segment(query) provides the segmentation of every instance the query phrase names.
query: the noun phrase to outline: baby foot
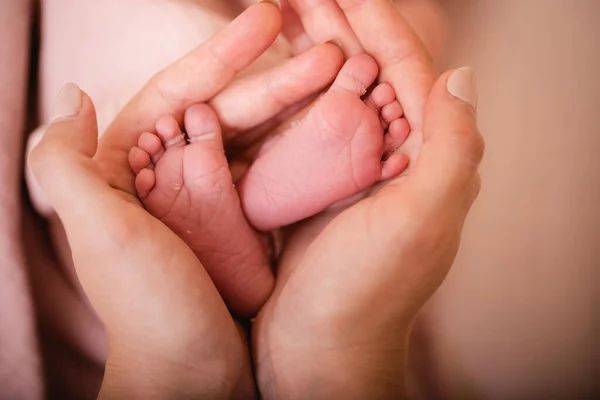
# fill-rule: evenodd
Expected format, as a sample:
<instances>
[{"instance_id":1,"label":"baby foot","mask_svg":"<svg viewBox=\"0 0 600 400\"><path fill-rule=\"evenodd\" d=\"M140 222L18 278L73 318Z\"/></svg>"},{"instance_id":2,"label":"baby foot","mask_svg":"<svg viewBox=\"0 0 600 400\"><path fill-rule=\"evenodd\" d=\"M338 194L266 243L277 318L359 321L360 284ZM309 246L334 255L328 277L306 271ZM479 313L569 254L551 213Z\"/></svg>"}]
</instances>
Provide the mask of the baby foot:
<instances>
[{"instance_id":1,"label":"baby foot","mask_svg":"<svg viewBox=\"0 0 600 400\"><path fill-rule=\"evenodd\" d=\"M410 129L393 89L389 84L379 84L364 98L368 88L373 84L378 74L378 65L369 55L361 54L348 60L330 89L314 106L303 119L268 145L248 171L238 186L243 207L247 217L254 227L261 230L268 230L307 218L344 199L354 196L381 180L386 180L398 175L407 167L408 157L393 152L406 140Z\"/></svg>"},{"instance_id":2,"label":"baby foot","mask_svg":"<svg viewBox=\"0 0 600 400\"><path fill-rule=\"evenodd\" d=\"M130 150L129 161L136 175L135 185L140 199L149 212L164 223L187 243L204 265L227 304L235 312L245 316L254 315L266 300L272 290L274 278L265 253L257 235L247 222L241 209L238 194L234 187L224 152L220 126L214 111L206 103L189 107L184 116L185 134L182 130L173 116L165 116L156 123L156 133L143 133L139 138L138 145Z\"/></svg>"}]
</instances>

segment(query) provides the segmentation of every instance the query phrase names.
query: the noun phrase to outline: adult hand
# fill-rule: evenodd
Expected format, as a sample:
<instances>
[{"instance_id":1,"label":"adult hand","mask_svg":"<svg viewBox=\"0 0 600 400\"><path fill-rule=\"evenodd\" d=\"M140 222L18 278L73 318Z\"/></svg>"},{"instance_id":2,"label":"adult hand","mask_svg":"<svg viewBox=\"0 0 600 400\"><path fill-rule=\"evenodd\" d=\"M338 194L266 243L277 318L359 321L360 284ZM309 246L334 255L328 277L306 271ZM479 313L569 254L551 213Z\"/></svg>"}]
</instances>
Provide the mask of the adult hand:
<instances>
[{"instance_id":1,"label":"adult hand","mask_svg":"<svg viewBox=\"0 0 600 400\"><path fill-rule=\"evenodd\" d=\"M291 49L294 54L299 54L310 49L316 44L332 39L336 40L342 47L347 56L354 55L363 51L360 41L348 23L343 12L337 5L335 0L313 0L309 2L305 0L281 0L284 25L282 31L291 45ZM443 7L439 4L439 0L390 0L395 8L399 11L415 31L433 56L442 57L444 53L446 38L446 19ZM252 4L253 0L244 0L248 4Z\"/></svg>"},{"instance_id":2,"label":"adult hand","mask_svg":"<svg viewBox=\"0 0 600 400\"><path fill-rule=\"evenodd\" d=\"M382 70L382 80L394 85L412 127L413 142L407 144L408 150L420 156L409 173L375 189L372 195L343 212L332 210L300 225L287 239L279 268L275 292L257 319L254 327L255 361L260 389L265 398L400 398L404 393L404 369L409 331L415 314L442 282L455 257L465 218L479 190L478 166L483 152L483 144L476 127L474 77L470 69L461 69L438 77L423 46L389 1L371 0L364 1L338 0L349 22L363 46L378 62Z\"/></svg>"},{"instance_id":3,"label":"adult hand","mask_svg":"<svg viewBox=\"0 0 600 400\"><path fill-rule=\"evenodd\" d=\"M477 168L483 153L483 145L476 126L474 76L472 70L464 68L443 75L437 82L427 102L425 114L425 141L419 161L410 175L379 188L374 194L339 214L331 211L301 225L289 237L279 267L275 292L255 322L254 332L257 379L264 398L357 399L371 398L396 399L405 396L404 377L408 338L412 322L418 311L442 282L455 258L465 218L479 190L480 182Z\"/></svg>"},{"instance_id":4,"label":"adult hand","mask_svg":"<svg viewBox=\"0 0 600 400\"><path fill-rule=\"evenodd\" d=\"M320 308L325 311L319 315L319 304L310 303L302 304L303 300L311 298L313 292L309 290L314 283L316 269L312 267L292 269L292 265L324 265L327 257L333 254L324 250L339 251L340 247L356 238L341 235L340 232L358 232L354 229L363 229L371 224L370 220L365 219L361 225L361 218L370 213L379 217L373 219L373 227L377 228L371 238L372 247L356 246L356 259L348 260L356 262L360 261L358 271L364 271L364 259L357 256L368 254L374 250L381 251L373 254L373 262L381 262L384 257L387 264L380 263L381 266L389 266L390 273L385 276L389 279L394 270L394 277L401 276L406 273L406 267L398 269L391 266L391 260L400 260L400 256L396 253L390 255L390 247L383 244L389 245L391 239L399 239L404 232L397 227L404 218L400 217L421 210L415 215L431 216L435 217L435 207L421 209L417 201L423 194L417 190L420 186L422 193L433 181L435 167L421 167L421 171L431 171L418 173L418 166L415 173L407 177L405 181L392 183L376 197L359 204L341 216L309 247L315 237L327 223L332 214L312 221L300 228L289 242L282 264L277 290L271 302L259 319L255 338L261 349L258 353L258 367L264 394L277 393L279 389L286 390L284 386L278 387L279 382L288 383L293 380L303 387L307 374L289 367L301 365L307 367L346 364L346 361L355 361L360 360L360 354L335 351L329 352L334 357L319 359L319 355L323 355L322 347L319 352L309 351L302 357L297 353L303 346L290 346L289 343L298 340L302 343L307 334L306 330L298 329L295 334L284 330L283 336L280 329L285 319L285 310L303 310L298 315L297 322L307 321L305 327L318 326L320 321L324 322L320 331L316 330L311 343L319 342L328 344L337 343L343 348L348 349L347 343L341 335L327 336L331 332L347 332L349 318L327 318L338 312L330 313L328 307ZM260 25L259 36L268 37L271 41L269 18L277 19L278 15L275 8L262 4L253 7L241 17L224 34L219 36L211 42L213 46L201 47L174 66L166 70L151 81L148 85L130 104L117 119L107 133L95 157L97 171L104 180L111 186L116 189L117 197L134 206L139 205L133 194L133 175L129 170L127 162L127 152L137 139L140 132L151 129L153 122L159 117L167 113L181 115L187 106L195 102L205 100L211 96L213 91L219 91L244 63L249 63L254 56L248 54L259 51L262 45L253 48L259 41L243 41L250 44L241 51L244 55L237 57L231 56L241 52L232 44L250 29L254 34ZM384 311L389 309L384 307L383 312L374 312L372 318L367 321L367 326L375 326L378 321L388 323L380 325L386 328L390 326L398 326L397 333L401 336L407 329L411 318L405 318L405 324L399 323L399 316L410 316L406 306L406 300L417 300L426 294L433 287L418 286L419 290L414 291L417 295L407 294L404 300L394 303L388 308L394 308L395 313ZM402 68L409 70L415 66L424 65L420 72L433 70L427 63L427 57L418 51L402 62L402 51L409 49L414 49L414 34L413 39L409 39L406 46L394 47L397 52L381 52L378 61L382 64L381 60L389 61L387 68L399 74L403 73ZM227 125L230 120L233 134L261 122L256 118L248 118L249 114L240 115L235 113L236 108L233 106L233 118L228 118L225 112L229 107L216 107ZM414 219L407 218L405 223L409 226L415 225L414 230L407 233L405 239L407 249L416 248L410 244L418 243L419 239L427 236L426 232L429 225L425 222L431 223L431 218L425 218L421 229ZM285 101L281 101L281 97L275 97L271 96L273 92L263 93L264 105L258 102L265 112L257 114L260 118L267 117L274 114L283 108L289 98ZM365 387L365 377L378 377L365 373L369 371L358 372L351 367L361 364L354 362L344 366L340 371L346 371L346 377L341 377L359 385L363 384L362 389L373 387L372 381ZM197 73L212 72L233 65L233 70L225 68L230 72L208 88L202 87L201 82L197 80ZM235 90L253 85L241 84L225 91L212 99L215 104L228 104L227 95L232 99L229 105L235 105ZM430 239L435 243L452 237L443 235L449 231L456 237L456 232L460 230L460 224L451 224L458 221L453 220L439 229L445 231L439 234L440 239ZM386 22L387 26L384 31L393 36L393 32L405 30L410 33L410 29L403 25L401 21L391 19ZM373 341L375 351L366 352L367 355L380 354L376 350L384 348L389 349L392 345L391 336L383 335L384 341ZM282 366L282 370L275 371L272 392L268 390L269 386L264 384L270 378L264 373L269 370L269 366L277 363ZM383 289L382 293L389 292L389 288L368 283L362 297L357 297L363 300L376 290ZM437 275L430 272L426 276L431 277L442 276L445 265L432 259L431 271L443 271ZM338 53L334 46L321 46L322 51L327 52L327 59L334 60ZM330 276L325 282L332 282L331 273L338 272L340 267L343 263L333 265L329 273L324 267L323 272L325 277ZM396 91L404 85L409 86L408 79L398 79L395 74L389 74L395 81L397 86ZM334 386L329 386L333 394L338 387L329 375L323 374L323 379ZM343 304L344 297L332 296L326 304ZM269 358L274 354L273 350L279 350L278 355L287 354L285 361L292 361L282 363L280 359ZM354 304L347 304L347 315L354 316L357 309ZM398 363L391 362L387 364L394 373L398 370ZM288 381L281 380L282 374L286 367L289 372ZM381 334L381 330L367 329L366 338L371 332L371 338L374 333ZM219 49L223 51L218 58L214 58L214 49ZM333 294L347 295L348 291L336 290ZM316 365L307 363L308 357L314 357ZM359 316L364 316L365 307L358 308ZM383 3L373 2L369 5L380 7ZM289 283L300 282L292 285L290 289L283 290ZM394 349L398 349L398 340L393 340ZM340 285L348 284L347 280L341 279ZM255 77L254 83L266 78ZM317 286L317 292L324 292L322 287ZM435 80L435 74L430 74L431 82ZM413 201L404 200L397 202L406 195L406 199L413 199ZM405 250L401 254L411 254L410 250ZM455 139L446 139L446 142L453 143ZM286 300L285 293L289 293L290 300ZM415 113L415 119L419 120L419 113ZM389 385L383 385L382 389L389 389ZM266 81L272 82L273 75L268 75L271 77ZM276 76L283 78L285 74L276 74ZM399 23L400 27L395 27L392 23ZM430 144L428 148L440 148ZM416 166L425 165L422 160ZM414 249L414 254L423 254ZM429 157L430 163L436 157ZM305 280L302 276L313 277ZM319 387L327 389L327 384ZM349 268L356 264L348 263ZM380 378L390 377L382 374ZM465 138L465 142L474 140ZM449 145L448 149L457 148ZM354 380L355 376L363 378ZM283 84L274 86L281 88ZM152 319L148 321L155 321L161 319ZM380 343L388 343L388 347ZM436 193L431 192L435 199ZM395 356L394 360L402 359ZM443 254L453 254L449 251ZM371 357L372 362L377 357ZM255 24L258 20L262 24ZM430 143L437 143L431 139ZM408 182L422 182L410 184ZM401 204L405 204L404 211ZM380 280L374 283L381 284ZM435 150L430 152L435 155ZM222 38L228 38L228 42ZM318 251L320 247L324 251ZM395 213L399 214L392 218ZM319 364L320 359L324 362ZM299 286L298 290L293 288ZM313 370L318 371L319 367ZM374 23L380 21L370 21ZM162 316L152 316L158 318Z\"/></svg>"},{"instance_id":5,"label":"adult hand","mask_svg":"<svg viewBox=\"0 0 600 400\"><path fill-rule=\"evenodd\" d=\"M260 55L276 37L281 21L276 8L265 2L250 8L224 31L151 80L141 93L121 112L107 132L98 151L92 150L92 111L87 110L87 96L80 115L88 143L83 156L74 150L78 149L75 127L69 128L70 134L45 140L32 157L39 178L45 190L68 185L58 204L56 198L52 200L64 222L74 252L79 276L107 328L110 350L103 393L111 393L115 386L135 376L131 364L143 369L139 376L164 374L163 378L118 389L126 392L147 389L160 397L160 389L185 388L189 382L196 389L205 381L189 375L215 377L204 389L214 389L214 383L227 392L238 374L242 393L251 386L246 351L239 338L231 334L231 317L223 316L222 301L214 296L214 290L204 275L196 276L194 271L202 269L197 260L190 260L189 250L180 248L182 243L142 210L133 191L133 176L126 157L129 149L143 131L152 129L156 119L166 114L181 116L190 104L209 99L223 122L228 142L245 135L286 107L320 90L332 80L344 60L337 46L322 45L270 71L242 79L221 90L242 69ZM224 362L207 371L199 371L195 362L217 354L225 348L229 349ZM91 246L82 257L83 241L95 242L98 231L102 234L99 245L105 252ZM183 272L178 271L165 279L167 266L160 261L182 265ZM90 206L76 211L65 204L90 198ZM123 252L123 243L129 243L126 254L119 263L107 256ZM213 310L202 318L196 316L205 309L193 305L197 300ZM74 225L89 222L89 230L74 235ZM203 343L212 343L214 352L198 356ZM107 222L109 227L93 231L93 220ZM149 244L148 237L138 238L138 230L155 236ZM72 187L77 188L77 197L68 196ZM91 183L77 187L79 182L97 182L95 189ZM209 334L205 332L209 319L213 325ZM129 275L123 277L114 275L121 272L119 267ZM104 207L104 212L94 211L95 205ZM228 373L227 379L216 377L223 372ZM49 170L56 171L51 177L43 175ZM138 276L147 273L151 276L137 280ZM178 380L169 380L173 373L177 375ZM79 220L76 215L90 214ZM104 261L111 268L101 268ZM64 154L73 156L61 160ZM72 180L73 174L82 176ZM123 206L123 214L117 212ZM47 136L55 129L54 124Z\"/></svg>"},{"instance_id":6,"label":"adult hand","mask_svg":"<svg viewBox=\"0 0 600 400\"><path fill-rule=\"evenodd\" d=\"M46 131L42 140L29 157L32 170L64 225L69 241L78 278L93 306L105 325L109 347L105 375L100 398L177 398L185 396L222 399L237 393L243 398L250 398L254 392L247 347L231 316L204 268L184 242L127 196L110 187L94 157L97 147L96 114L90 99L73 84L68 84L60 92L55 110L55 118Z\"/></svg>"}]
</instances>

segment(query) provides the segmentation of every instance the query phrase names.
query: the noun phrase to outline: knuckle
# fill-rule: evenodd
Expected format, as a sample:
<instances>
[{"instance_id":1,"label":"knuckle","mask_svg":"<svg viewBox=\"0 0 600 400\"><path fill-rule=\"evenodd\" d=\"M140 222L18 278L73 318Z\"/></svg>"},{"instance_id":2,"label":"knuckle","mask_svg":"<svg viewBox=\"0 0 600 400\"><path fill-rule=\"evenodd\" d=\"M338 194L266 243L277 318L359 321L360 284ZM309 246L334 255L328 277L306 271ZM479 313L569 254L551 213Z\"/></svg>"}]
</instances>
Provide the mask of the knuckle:
<instances>
[{"instance_id":1,"label":"knuckle","mask_svg":"<svg viewBox=\"0 0 600 400\"><path fill-rule=\"evenodd\" d=\"M469 160L476 166L480 164L483 158L485 151L485 141L476 128L461 128L457 129L454 129L449 132L449 136L458 143L458 147L465 157Z\"/></svg>"},{"instance_id":2,"label":"knuckle","mask_svg":"<svg viewBox=\"0 0 600 400\"><path fill-rule=\"evenodd\" d=\"M182 95L181 91L179 90L177 80L172 79L172 75L168 73L160 73L155 80L155 87L159 97L170 107L174 109L182 109L186 107L188 103L186 99Z\"/></svg>"},{"instance_id":3,"label":"knuckle","mask_svg":"<svg viewBox=\"0 0 600 400\"><path fill-rule=\"evenodd\" d=\"M484 156L485 152L486 144L481 134L476 130L470 142L470 154L472 154L473 159L478 166L480 164Z\"/></svg>"},{"instance_id":4,"label":"knuckle","mask_svg":"<svg viewBox=\"0 0 600 400\"><path fill-rule=\"evenodd\" d=\"M171 66L159 73L154 79L157 92L164 102L174 109L183 109L190 105L194 100L190 96L190 88L194 88L194 79L198 76L204 76L200 73L202 68L201 66L202 60L196 53L190 53Z\"/></svg>"},{"instance_id":5,"label":"knuckle","mask_svg":"<svg viewBox=\"0 0 600 400\"><path fill-rule=\"evenodd\" d=\"M178 110L186 108L192 104L206 99L197 97L203 97L208 93L214 94L224 79L234 76L237 71L220 53L208 44L204 51L193 51L154 77L154 84L159 96L172 108ZM213 79L207 80L203 78L207 76L213 76Z\"/></svg>"},{"instance_id":6,"label":"knuckle","mask_svg":"<svg viewBox=\"0 0 600 400\"><path fill-rule=\"evenodd\" d=\"M283 91L278 87L280 80L272 79L267 82L266 87L266 91L273 105L278 108L284 108L290 106L290 102L287 97L287 92ZM294 92L293 88L290 92Z\"/></svg>"},{"instance_id":7,"label":"knuckle","mask_svg":"<svg viewBox=\"0 0 600 400\"><path fill-rule=\"evenodd\" d=\"M227 57L215 46L211 43L207 43L207 51L210 57L212 58L219 68L221 70L231 73L237 73L238 69L231 60ZM195 68L198 68L199 65L202 64L203 59L196 57L195 62Z\"/></svg>"}]
</instances>

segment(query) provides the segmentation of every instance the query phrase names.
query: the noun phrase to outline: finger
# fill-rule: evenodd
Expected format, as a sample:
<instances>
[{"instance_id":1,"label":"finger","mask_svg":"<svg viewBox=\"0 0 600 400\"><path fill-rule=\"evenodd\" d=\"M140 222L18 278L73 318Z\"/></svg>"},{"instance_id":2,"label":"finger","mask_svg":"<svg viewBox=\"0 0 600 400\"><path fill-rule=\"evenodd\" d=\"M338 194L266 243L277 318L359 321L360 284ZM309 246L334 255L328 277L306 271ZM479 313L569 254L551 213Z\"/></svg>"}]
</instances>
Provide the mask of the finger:
<instances>
[{"instance_id":1,"label":"finger","mask_svg":"<svg viewBox=\"0 0 600 400\"><path fill-rule=\"evenodd\" d=\"M28 161L34 177L63 224L72 248L73 257L84 260L89 259L97 259L105 254L110 254L115 251L111 246L122 242L120 238L127 223L121 218L115 218L115 210L127 203L112 190L91 158L96 151L98 134L95 109L89 97L73 84L67 84L61 90L57 99L53 120L48 126L40 142L31 152ZM98 241L99 235L105 235L112 240L99 240L110 248L99 249L88 244ZM78 269L78 275L88 290L90 281L86 279L86 271ZM96 227L99 220L103 221L103 230L99 233Z\"/></svg>"},{"instance_id":2,"label":"finger","mask_svg":"<svg viewBox=\"0 0 600 400\"><path fill-rule=\"evenodd\" d=\"M272 140L284 131L296 121L300 121L310 110L319 97L320 93L316 93L294 104L265 122L249 130L245 131L243 135L237 135L228 143L227 154L230 159L239 159L240 157L247 160L254 160L264 149L263 144Z\"/></svg>"},{"instance_id":3,"label":"finger","mask_svg":"<svg viewBox=\"0 0 600 400\"><path fill-rule=\"evenodd\" d=\"M91 99L74 84L67 84L61 90L57 98L53 120L48 126L39 144L31 151L28 162L35 180L62 221L67 231L71 229L82 232L81 226L86 224L91 215L94 219L103 219L109 225L111 212L112 200L120 200L109 192L110 187L104 179L92 159L97 147L98 134L95 109ZM91 238L98 232L90 232ZM94 209L93 216L89 211ZM119 221L111 221L118 225Z\"/></svg>"},{"instance_id":4,"label":"finger","mask_svg":"<svg viewBox=\"0 0 600 400\"><path fill-rule=\"evenodd\" d=\"M50 124L40 144L31 152L30 161L34 173L62 221L68 238L77 275L94 309L102 320L111 348L128 353L128 358L147 366L153 360L148 357L148 342L153 344L152 353L165 354L185 361L191 346L181 344L195 343L198 337L206 338L208 343L222 344L226 351L216 350L222 355L231 349L231 342L224 338L237 338L233 322L213 283L200 263L188 247L174 234L137 204L126 200L110 187L92 159L97 143L97 132L95 110L89 98L74 85L69 85L60 92L57 110L61 116ZM164 335L163 326L168 326L168 333L179 338L175 342ZM162 246L151 245L159 236ZM175 266L178 273L172 273ZM186 310L183 314L175 311Z\"/></svg>"},{"instance_id":5,"label":"finger","mask_svg":"<svg viewBox=\"0 0 600 400\"><path fill-rule=\"evenodd\" d=\"M291 50L293 54L299 54L309 49L314 46L313 42L305 30L301 20L296 12L289 2L288 0L284 0L282 3L282 18L283 22L282 29L282 33L290 45Z\"/></svg>"},{"instance_id":6,"label":"finger","mask_svg":"<svg viewBox=\"0 0 600 400\"><path fill-rule=\"evenodd\" d=\"M150 94L142 97L151 104L154 100L170 114L182 114L182 110L199 101L206 101L217 93L224 87L242 70L247 67L268 49L275 40L281 29L281 17L277 8L269 2L262 2L248 9L222 31L204 44L181 59L158 75L149 86Z\"/></svg>"},{"instance_id":7,"label":"finger","mask_svg":"<svg viewBox=\"0 0 600 400\"><path fill-rule=\"evenodd\" d=\"M34 176L30 167L27 165L25 169L25 178L30 200L38 214L46 218L50 217L54 212L46 196ZM27 160L33 148L35 148L41 140L45 131L48 126L40 126L29 136L27 144L26 155Z\"/></svg>"},{"instance_id":8,"label":"finger","mask_svg":"<svg viewBox=\"0 0 600 400\"><path fill-rule=\"evenodd\" d=\"M449 46L447 46L448 32L448 22L446 12L444 7L439 0L396 0L394 2L397 9L403 17L410 25L428 50L437 66L444 61Z\"/></svg>"},{"instance_id":9,"label":"finger","mask_svg":"<svg viewBox=\"0 0 600 400\"><path fill-rule=\"evenodd\" d=\"M73 84L66 84L58 95L54 112L55 117L46 129L40 142L31 152L29 158L29 164L35 179L48 198L51 204L60 214L62 210L71 208L69 199L75 193L81 193L84 197L100 183L95 180L81 177L78 170L70 170L73 162L90 161L96 151L98 134L95 109L89 97ZM91 162L83 162L87 167L91 169Z\"/></svg>"},{"instance_id":10,"label":"finger","mask_svg":"<svg viewBox=\"0 0 600 400\"><path fill-rule=\"evenodd\" d=\"M140 134L145 131L151 131L159 118L168 114L173 115L181 122L185 109L194 103L207 101L227 85L240 71L248 66L267 50L279 34L281 26L281 18L278 8L265 0L249 8L231 23L221 32L154 77L123 110L106 132L101 141L98 160L110 174L109 179L114 186L133 194L133 173L128 170L127 159L129 149L135 145Z\"/></svg>"},{"instance_id":11,"label":"finger","mask_svg":"<svg viewBox=\"0 0 600 400\"><path fill-rule=\"evenodd\" d=\"M365 51L374 57L381 69L380 81L390 83L394 88L413 130L420 130L422 126L422 110L431 89L438 75L424 45L409 25L399 13L393 2L386 0L338 0L349 22Z\"/></svg>"},{"instance_id":12,"label":"finger","mask_svg":"<svg viewBox=\"0 0 600 400\"><path fill-rule=\"evenodd\" d=\"M451 210L453 206L459 207L456 211L468 211L478 192L480 183L477 170L484 153L484 142L477 128L476 115L477 92L474 71L468 67L445 73L437 82L426 105L424 133L425 139L421 155L412 174L404 181L391 182L388 186L392 192L395 186L399 187L406 185L403 189L410 190L414 197L414 201L422 208L431 207L439 207Z\"/></svg>"},{"instance_id":13,"label":"finger","mask_svg":"<svg viewBox=\"0 0 600 400\"><path fill-rule=\"evenodd\" d=\"M301 36L302 34L290 37L292 43L297 46L293 49L297 52L301 52L306 50L307 46L331 40L335 41L342 47L343 51L347 58L362 52L363 47L353 31L344 14L338 5L335 0L288 0L296 12L309 39Z\"/></svg>"},{"instance_id":14,"label":"finger","mask_svg":"<svg viewBox=\"0 0 600 400\"><path fill-rule=\"evenodd\" d=\"M291 5L289 0L282 0L278 2L281 8L281 12L283 24L282 27L282 33L290 45L293 54L297 55L313 47L314 45L311 39L307 34L297 13ZM253 0L243 0L243 4L247 7L256 2Z\"/></svg>"},{"instance_id":15,"label":"finger","mask_svg":"<svg viewBox=\"0 0 600 400\"><path fill-rule=\"evenodd\" d=\"M339 49L334 44L325 44L316 47L272 69L234 82L212 100L211 105L217 114L224 130L225 140L233 139L239 131L249 129L273 117L289 107L327 87L334 79L343 64L343 56Z\"/></svg>"}]
</instances>

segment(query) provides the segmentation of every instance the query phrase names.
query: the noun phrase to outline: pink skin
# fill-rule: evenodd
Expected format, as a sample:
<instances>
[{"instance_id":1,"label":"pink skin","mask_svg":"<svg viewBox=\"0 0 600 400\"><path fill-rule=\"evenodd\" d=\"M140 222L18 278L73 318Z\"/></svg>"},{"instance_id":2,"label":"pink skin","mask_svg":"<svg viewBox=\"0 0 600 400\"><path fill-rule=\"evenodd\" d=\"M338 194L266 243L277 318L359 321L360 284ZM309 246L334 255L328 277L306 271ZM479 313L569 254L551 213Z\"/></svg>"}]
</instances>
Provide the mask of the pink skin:
<instances>
[{"instance_id":1,"label":"pink skin","mask_svg":"<svg viewBox=\"0 0 600 400\"><path fill-rule=\"evenodd\" d=\"M228 306L235 312L244 316L250 316L256 313L269 296L274 284L274 277L259 238L244 217L226 160L219 123L213 109L204 103L190 107L185 113L184 126L190 142L188 145L177 122L171 115L161 118L156 125L156 134L146 132L139 137L138 146L131 149L129 159L132 168L137 175L135 184L138 195L149 212L164 223L187 243L207 270Z\"/></svg>"},{"instance_id":2,"label":"pink skin","mask_svg":"<svg viewBox=\"0 0 600 400\"><path fill-rule=\"evenodd\" d=\"M268 144L242 179L236 191L224 151L219 121L211 107L205 104L194 105L186 111L184 123L189 145L174 117L166 115L156 123L156 133L143 133L129 155L129 162L136 175L136 188L139 197L149 212L184 239L206 268L227 304L234 312L246 316L256 313L270 294L274 281L264 248L250 223L257 229L266 230L296 222L318 213L333 204L357 194L379 181L397 176L406 168L408 161L404 155L392 153L407 138L409 127L390 84L379 84L362 100L378 73L378 67L370 56L363 54L351 58L342 69L330 90L318 101L301 122Z\"/></svg>"},{"instance_id":3,"label":"pink skin","mask_svg":"<svg viewBox=\"0 0 600 400\"><path fill-rule=\"evenodd\" d=\"M242 205L247 218L255 228L265 231L296 222L316 214L337 202L355 195L382 180L386 180L398 175L408 166L407 156L393 153L405 140L410 129L394 91L389 84L379 84L363 101L363 97L378 75L378 66L372 58L364 53L348 59L330 90L314 106L303 119L270 143L253 164L238 185Z\"/></svg>"}]
</instances>

